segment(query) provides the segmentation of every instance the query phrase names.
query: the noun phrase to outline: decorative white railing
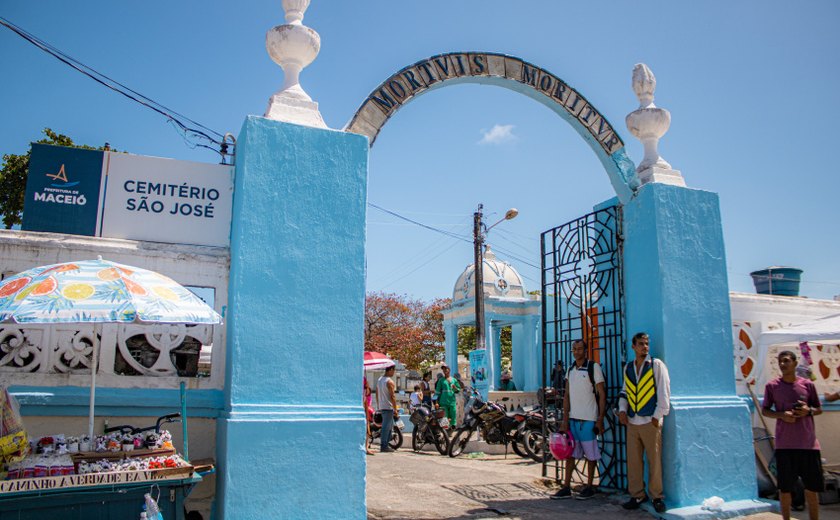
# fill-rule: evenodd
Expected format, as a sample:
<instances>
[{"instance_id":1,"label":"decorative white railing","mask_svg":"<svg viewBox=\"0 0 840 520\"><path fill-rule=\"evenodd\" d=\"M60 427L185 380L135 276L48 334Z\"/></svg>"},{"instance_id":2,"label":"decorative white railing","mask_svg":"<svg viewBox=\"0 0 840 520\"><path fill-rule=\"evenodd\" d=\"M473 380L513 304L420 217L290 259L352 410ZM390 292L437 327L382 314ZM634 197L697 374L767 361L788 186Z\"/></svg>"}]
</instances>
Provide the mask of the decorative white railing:
<instances>
[{"instance_id":1,"label":"decorative white railing","mask_svg":"<svg viewBox=\"0 0 840 520\"><path fill-rule=\"evenodd\" d=\"M508 410L513 410L519 407L530 407L538 405L539 403L536 392L512 391L491 391L488 398L492 401L500 401L505 397L509 398L504 403Z\"/></svg>"},{"instance_id":2,"label":"decorative white railing","mask_svg":"<svg viewBox=\"0 0 840 520\"><path fill-rule=\"evenodd\" d=\"M138 387L139 378L201 378L211 374L199 372L199 356L202 348L219 341L222 334L211 325L158 324L150 325L122 324L98 324L0 325L0 374L5 385L37 385L54 386L67 383L67 377L90 375L94 348L100 348L97 374L106 377L109 384L115 386ZM215 376L212 383L191 385L201 387L222 387Z\"/></svg>"}]
</instances>

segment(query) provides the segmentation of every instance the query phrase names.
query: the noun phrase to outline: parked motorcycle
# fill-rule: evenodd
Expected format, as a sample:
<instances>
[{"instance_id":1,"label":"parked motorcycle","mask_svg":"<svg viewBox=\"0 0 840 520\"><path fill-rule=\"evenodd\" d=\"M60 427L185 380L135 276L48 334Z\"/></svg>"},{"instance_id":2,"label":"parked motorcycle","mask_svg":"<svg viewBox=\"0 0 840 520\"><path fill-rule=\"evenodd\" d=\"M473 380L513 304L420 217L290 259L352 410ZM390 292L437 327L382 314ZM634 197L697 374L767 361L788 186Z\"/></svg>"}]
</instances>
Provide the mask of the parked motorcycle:
<instances>
[{"instance_id":1,"label":"parked motorcycle","mask_svg":"<svg viewBox=\"0 0 840 520\"><path fill-rule=\"evenodd\" d=\"M372 414L370 422L370 438L368 447L378 444L380 443L376 441L381 437L382 417L380 412L376 412ZM391 449L397 450L403 445L403 435L404 423L401 418L394 422L391 438L388 444Z\"/></svg>"},{"instance_id":2,"label":"parked motorcycle","mask_svg":"<svg viewBox=\"0 0 840 520\"><path fill-rule=\"evenodd\" d=\"M527 425L522 436L524 448L528 456L537 462L551 461L553 457L548 447L548 439L552 433L559 431L559 420L557 416L557 412L553 410L549 410L545 414L542 409L530 416L526 422Z\"/></svg>"},{"instance_id":3,"label":"parked motorcycle","mask_svg":"<svg viewBox=\"0 0 840 520\"><path fill-rule=\"evenodd\" d=\"M514 442L512 442L512 447L515 453L524 458L531 458L535 460L533 454L529 453L527 443L532 432L542 432L544 420L544 410L539 406L534 406L516 410L518 413L515 417L519 424L514 436Z\"/></svg>"},{"instance_id":4,"label":"parked motorcycle","mask_svg":"<svg viewBox=\"0 0 840 520\"><path fill-rule=\"evenodd\" d=\"M448 453L450 457L457 457L462 453L473 433L480 430L482 439L489 444L502 444L506 446L514 442L517 428L520 424L516 419L517 414L524 420L524 415L515 413L508 413L502 404L494 402L485 402L478 393L473 389L465 407L465 414L462 426L458 429L451 440Z\"/></svg>"},{"instance_id":5,"label":"parked motorcycle","mask_svg":"<svg viewBox=\"0 0 840 520\"><path fill-rule=\"evenodd\" d=\"M441 409L432 409L422 404L411 413L410 420L414 426L412 434L412 448L415 452L419 452L427 444L434 444L438 452L442 455L447 455L449 448L449 439L448 435L441 425L441 420L445 419L445 410Z\"/></svg>"}]
</instances>

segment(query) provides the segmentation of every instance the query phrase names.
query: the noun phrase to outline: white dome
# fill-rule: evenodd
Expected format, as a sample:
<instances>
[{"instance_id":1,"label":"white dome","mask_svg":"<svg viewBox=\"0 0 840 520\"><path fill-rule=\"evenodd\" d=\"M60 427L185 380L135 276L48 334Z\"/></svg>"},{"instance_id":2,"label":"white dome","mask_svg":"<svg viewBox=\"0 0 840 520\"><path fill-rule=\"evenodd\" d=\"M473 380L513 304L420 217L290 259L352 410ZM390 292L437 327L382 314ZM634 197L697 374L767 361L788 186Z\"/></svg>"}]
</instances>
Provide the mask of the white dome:
<instances>
[{"instance_id":1,"label":"white dome","mask_svg":"<svg viewBox=\"0 0 840 520\"><path fill-rule=\"evenodd\" d=\"M528 296L523 281L519 273L508 263L498 260L488 244L487 244L483 261L483 278L484 294L491 297L528 299ZM475 294L475 287L474 264L469 264L456 281L453 293L453 302L473 298Z\"/></svg>"}]
</instances>

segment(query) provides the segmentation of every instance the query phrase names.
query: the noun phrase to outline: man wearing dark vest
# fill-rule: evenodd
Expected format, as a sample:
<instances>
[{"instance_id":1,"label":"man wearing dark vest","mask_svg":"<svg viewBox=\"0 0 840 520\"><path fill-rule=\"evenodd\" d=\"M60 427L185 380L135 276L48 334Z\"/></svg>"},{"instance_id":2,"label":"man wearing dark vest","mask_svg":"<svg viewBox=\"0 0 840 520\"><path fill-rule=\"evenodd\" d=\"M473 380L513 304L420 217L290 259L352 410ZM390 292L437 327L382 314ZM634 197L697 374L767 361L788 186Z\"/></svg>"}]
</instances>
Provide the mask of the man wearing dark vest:
<instances>
[{"instance_id":1,"label":"man wearing dark vest","mask_svg":"<svg viewBox=\"0 0 840 520\"><path fill-rule=\"evenodd\" d=\"M647 459L649 474L648 491L655 510L660 513L666 510L663 491L661 455L662 425L670 407L670 382L667 368L661 360L649 357L649 336L642 331L632 338L632 347L635 353L635 360L626 364L623 375L624 383L619 402L619 422L627 427L627 451L628 491L630 499L622 506L626 509L638 509L642 503L648 500L648 496L645 492L643 454Z\"/></svg>"}]
</instances>

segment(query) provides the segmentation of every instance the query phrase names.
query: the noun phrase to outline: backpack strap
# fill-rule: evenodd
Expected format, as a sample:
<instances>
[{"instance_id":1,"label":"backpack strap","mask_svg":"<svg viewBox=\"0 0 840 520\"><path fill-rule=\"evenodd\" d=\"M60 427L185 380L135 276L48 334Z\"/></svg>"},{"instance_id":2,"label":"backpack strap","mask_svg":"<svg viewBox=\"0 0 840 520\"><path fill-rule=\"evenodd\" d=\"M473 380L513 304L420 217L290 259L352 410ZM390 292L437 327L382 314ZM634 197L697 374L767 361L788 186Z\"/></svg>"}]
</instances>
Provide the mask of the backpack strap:
<instances>
[{"instance_id":1,"label":"backpack strap","mask_svg":"<svg viewBox=\"0 0 840 520\"><path fill-rule=\"evenodd\" d=\"M587 360L587 369L590 381L592 385L593 391L593 393L597 395L596 386L594 379L594 368L595 362L591 360Z\"/></svg>"},{"instance_id":2,"label":"backpack strap","mask_svg":"<svg viewBox=\"0 0 840 520\"><path fill-rule=\"evenodd\" d=\"M593 394L597 395L597 391L596 384L594 380L594 367L597 362L587 359L587 371L592 388ZM572 370L576 369L576 364L572 363L567 372L567 381L571 374Z\"/></svg>"}]
</instances>

